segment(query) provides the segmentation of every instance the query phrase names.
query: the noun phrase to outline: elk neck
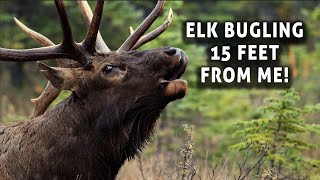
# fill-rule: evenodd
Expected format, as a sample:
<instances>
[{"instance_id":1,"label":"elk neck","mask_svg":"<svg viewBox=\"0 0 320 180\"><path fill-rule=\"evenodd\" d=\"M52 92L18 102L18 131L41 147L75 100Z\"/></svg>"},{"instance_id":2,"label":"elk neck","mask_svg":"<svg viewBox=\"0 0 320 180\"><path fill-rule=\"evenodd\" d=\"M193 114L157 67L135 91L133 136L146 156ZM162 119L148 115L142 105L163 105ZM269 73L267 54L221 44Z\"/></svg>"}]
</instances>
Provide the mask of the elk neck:
<instances>
[{"instance_id":1,"label":"elk neck","mask_svg":"<svg viewBox=\"0 0 320 180\"><path fill-rule=\"evenodd\" d=\"M100 157L102 156L105 162L115 164L119 164L119 169L126 159L133 158L136 154L140 152L153 134L155 123L159 116L162 110L166 105L159 96L150 96L138 98L129 93L118 95L112 92L113 96L108 96L107 101L100 100L97 95L92 95L85 98L80 98L74 94L47 112L43 115L44 119L52 122L57 125L49 127L67 129L72 132L70 136L86 136L87 142L83 142L83 148L96 149L93 153L98 153ZM89 146L91 147L85 147L85 145Z\"/></svg>"}]
</instances>

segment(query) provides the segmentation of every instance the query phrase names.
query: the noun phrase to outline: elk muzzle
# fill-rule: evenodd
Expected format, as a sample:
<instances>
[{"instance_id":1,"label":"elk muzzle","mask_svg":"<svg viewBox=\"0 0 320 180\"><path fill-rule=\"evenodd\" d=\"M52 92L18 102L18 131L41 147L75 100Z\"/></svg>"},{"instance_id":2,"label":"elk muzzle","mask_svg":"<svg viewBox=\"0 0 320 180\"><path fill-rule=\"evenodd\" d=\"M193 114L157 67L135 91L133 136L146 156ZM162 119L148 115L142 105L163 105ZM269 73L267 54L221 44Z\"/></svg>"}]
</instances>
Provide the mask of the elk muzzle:
<instances>
[{"instance_id":1,"label":"elk muzzle","mask_svg":"<svg viewBox=\"0 0 320 180\"><path fill-rule=\"evenodd\" d=\"M182 76L186 69L188 63L188 59L184 51L178 48L170 47L165 47L165 53L172 58L169 58L170 64L170 68L172 68L172 71L168 72L161 80L160 78L160 82L164 88L164 95L172 100L179 99L183 98L185 96L187 89L187 83L185 80L179 79Z\"/></svg>"}]
</instances>

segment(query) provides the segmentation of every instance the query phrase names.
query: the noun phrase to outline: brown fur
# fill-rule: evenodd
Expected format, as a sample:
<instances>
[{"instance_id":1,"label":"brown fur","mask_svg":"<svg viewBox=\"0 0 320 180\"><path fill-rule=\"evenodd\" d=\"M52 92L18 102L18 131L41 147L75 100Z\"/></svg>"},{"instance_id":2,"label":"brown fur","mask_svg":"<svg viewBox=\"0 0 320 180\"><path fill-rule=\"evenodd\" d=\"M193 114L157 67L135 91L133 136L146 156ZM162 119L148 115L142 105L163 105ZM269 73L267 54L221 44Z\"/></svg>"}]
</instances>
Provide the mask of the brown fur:
<instances>
[{"instance_id":1,"label":"brown fur","mask_svg":"<svg viewBox=\"0 0 320 180\"><path fill-rule=\"evenodd\" d=\"M97 55L93 62L93 67L89 70L78 68L73 69L53 68L39 65L40 71L52 82L55 87L62 89L68 89L74 91L70 97L48 111L44 115L22 122L0 126L0 179L114 179L118 171L126 159L132 158L141 151L151 136L157 119L162 111L169 102L183 97L186 90L186 84L179 80L169 79L174 76L180 77L184 71L188 59L183 55L183 63L177 63L177 57L165 53L165 47L148 51L133 51L120 54L112 53L105 55ZM118 66L112 73L106 74L102 71L106 64ZM174 80L161 84L160 79Z\"/></svg>"}]
</instances>

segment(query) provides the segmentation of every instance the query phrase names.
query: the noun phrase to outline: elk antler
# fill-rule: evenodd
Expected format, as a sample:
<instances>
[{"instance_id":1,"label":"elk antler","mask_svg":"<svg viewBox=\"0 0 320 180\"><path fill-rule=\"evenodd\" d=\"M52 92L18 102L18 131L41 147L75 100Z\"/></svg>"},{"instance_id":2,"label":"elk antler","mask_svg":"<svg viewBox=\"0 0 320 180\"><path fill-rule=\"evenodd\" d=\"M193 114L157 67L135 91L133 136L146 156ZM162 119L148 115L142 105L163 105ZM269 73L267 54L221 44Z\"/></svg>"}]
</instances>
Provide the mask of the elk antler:
<instances>
[{"instance_id":1,"label":"elk antler","mask_svg":"<svg viewBox=\"0 0 320 180\"><path fill-rule=\"evenodd\" d=\"M168 17L164 24L163 24L159 27L153 31L144 36L143 37L144 34L149 28L152 24L160 15L164 8L164 6L166 2L165 0L158 0L158 1L155 7L149 15L127 39L121 46L117 51L118 53L138 48L144 44L152 40L157 37L163 32L167 29L171 22L173 17L173 13L171 9L170 10Z\"/></svg>"},{"instance_id":2,"label":"elk antler","mask_svg":"<svg viewBox=\"0 0 320 180\"><path fill-rule=\"evenodd\" d=\"M57 58L57 65L61 67L77 67L80 65L69 60L72 59L77 61L84 66L90 65L90 57L95 51L95 44L104 44L104 46L98 46L97 50L101 52L107 52L106 46L100 34L98 34L98 30L102 14L104 1L98 0L94 15L93 15L89 6L90 13L88 25L89 29L83 43L75 43L72 38L71 29L64 8L63 2L60 0L56 0L55 2L58 12L64 37L63 41L60 45L56 45L46 37L30 29L15 18L14 19L18 26L29 36L43 46L48 46L50 47L25 50L15 50L0 48L0 59L11 61L31 61L55 58ZM49 82L41 95L38 98L30 100L36 104L35 110L31 118L42 115L53 101L57 98L61 91L52 86L53 85Z\"/></svg>"},{"instance_id":3,"label":"elk antler","mask_svg":"<svg viewBox=\"0 0 320 180\"><path fill-rule=\"evenodd\" d=\"M63 33L63 40L61 44L57 45L52 45L47 47L28 49L21 50L13 49L0 48L0 59L6 61L24 62L31 61L43 60L48 59L63 58L72 59L87 67L91 64L90 59L95 50L95 44L102 13L104 1L102 0L98 0L92 22L91 21L90 27L86 36L82 43L75 43L73 40L71 30L64 7L62 0L55 0L55 4L60 18L60 22Z\"/></svg>"},{"instance_id":4,"label":"elk antler","mask_svg":"<svg viewBox=\"0 0 320 180\"><path fill-rule=\"evenodd\" d=\"M87 51L91 53L92 53L96 52L95 45L96 47L96 43L97 35L99 31L100 24L103 10L104 0L98 0L97 3L94 14L91 21L88 32L87 31L86 37L82 43L82 44Z\"/></svg>"}]
</instances>

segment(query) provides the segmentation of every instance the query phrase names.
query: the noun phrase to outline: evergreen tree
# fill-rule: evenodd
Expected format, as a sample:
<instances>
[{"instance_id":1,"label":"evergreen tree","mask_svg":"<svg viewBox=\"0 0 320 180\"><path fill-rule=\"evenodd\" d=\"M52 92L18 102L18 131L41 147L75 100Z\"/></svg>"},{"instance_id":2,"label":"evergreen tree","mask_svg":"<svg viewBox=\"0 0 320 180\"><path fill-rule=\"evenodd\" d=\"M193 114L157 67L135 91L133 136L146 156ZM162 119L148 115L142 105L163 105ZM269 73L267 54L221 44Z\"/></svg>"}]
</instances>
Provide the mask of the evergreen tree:
<instances>
[{"instance_id":1,"label":"evergreen tree","mask_svg":"<svg viewBox=\"0 0 320 180\"><path fill-rule=\"evenodd\" d=\"M304 156L304 152L318 146L306 140L312 134L320 134L320 125L308 124L307 121L306 115L314 111L319 110L319 105L300 108L297 104L300 99L300 97L298 93L292 89L280 92L280 96L266 99L266 105L261 107L260 110L262 117L258 119L254 119L249 121L241 121L236 124L237 129L234 135L241 135L244 139L249 139L255 144L252 148L259 152L262 146L268 146L269 150L267 158L270 162L269 167L279 173L285 173L285 172L301 174L303 170L308 167L320 167L320 161L316 160L311 160ZM241 142L234 145L231 147L240 150L246 149L245 143Z\"/></svg>"}]
</instances>

